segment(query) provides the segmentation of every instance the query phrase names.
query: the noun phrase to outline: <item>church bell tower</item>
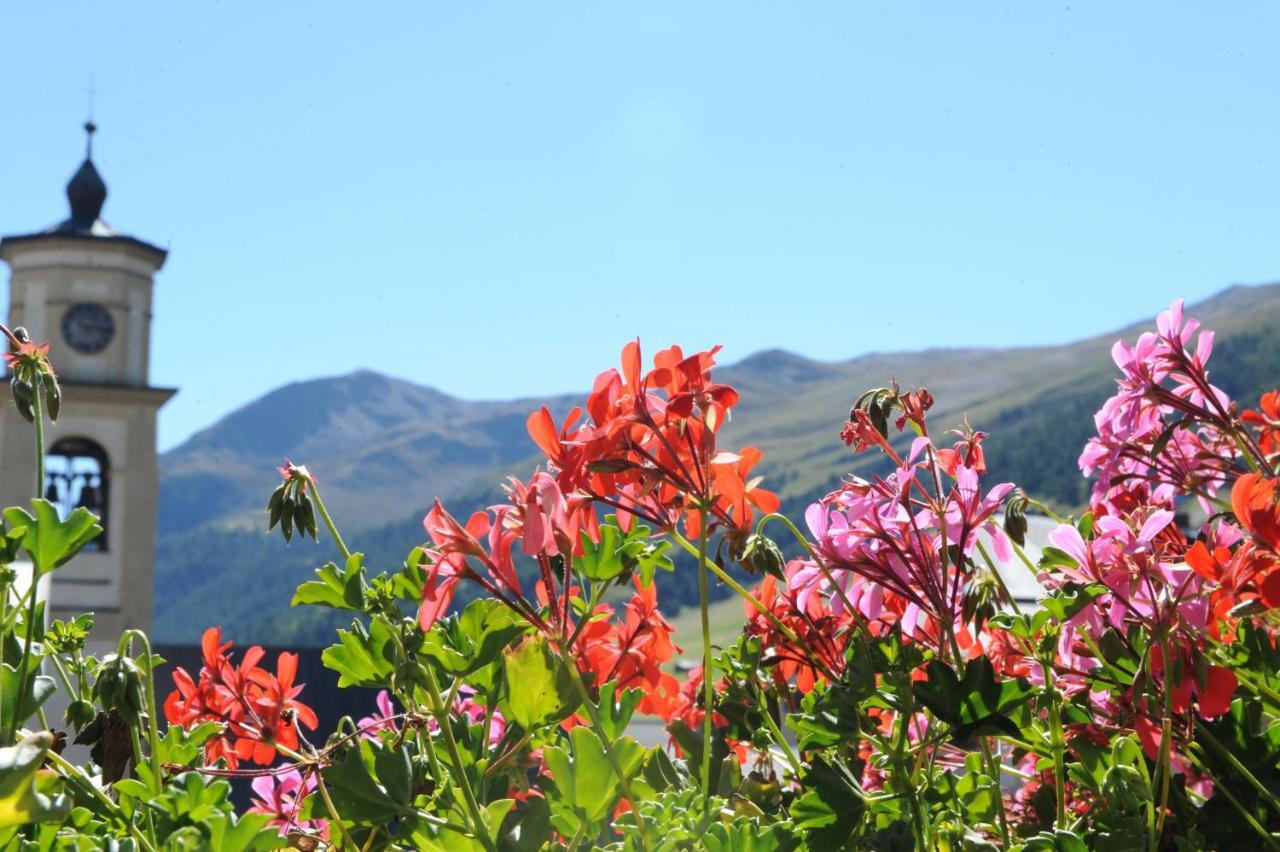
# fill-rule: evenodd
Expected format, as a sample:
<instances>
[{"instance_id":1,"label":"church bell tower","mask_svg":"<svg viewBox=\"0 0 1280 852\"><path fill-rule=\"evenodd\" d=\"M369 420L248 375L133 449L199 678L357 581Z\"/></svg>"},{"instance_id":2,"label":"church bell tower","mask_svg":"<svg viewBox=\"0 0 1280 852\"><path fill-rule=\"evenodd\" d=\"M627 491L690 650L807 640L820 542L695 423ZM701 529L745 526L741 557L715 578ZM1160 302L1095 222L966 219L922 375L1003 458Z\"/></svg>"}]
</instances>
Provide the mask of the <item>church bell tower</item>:
<instances>
[{"instance_id":1,"label":"church bell tower","mask_svg":"<svg viewBox=\"0 0 1280 852\"><path fill-rule=\"evenodd\" d=\"M176 391L149 385L150 334L154 276L166 260L166 250L113 229L100 216L108 191L91 157L95 124L88 122L85 159L66 186L70 218L44 231L0 238L0 257L11 267L8 327L23 326L35 342L50 341L50 357L64 392L60 419L46 429L46 476L43 493L64 514L82 505L101 517L104 533L74 560L52 575L48 614L62 620L86 611L95 613L94 638L110 638L131 627L149 631L152 619L158 474L156 435L157 411ZM28 505L35 484L34 431L12 406L5 381L0 409L0 506Z\"/></svg>"}]
</instances>

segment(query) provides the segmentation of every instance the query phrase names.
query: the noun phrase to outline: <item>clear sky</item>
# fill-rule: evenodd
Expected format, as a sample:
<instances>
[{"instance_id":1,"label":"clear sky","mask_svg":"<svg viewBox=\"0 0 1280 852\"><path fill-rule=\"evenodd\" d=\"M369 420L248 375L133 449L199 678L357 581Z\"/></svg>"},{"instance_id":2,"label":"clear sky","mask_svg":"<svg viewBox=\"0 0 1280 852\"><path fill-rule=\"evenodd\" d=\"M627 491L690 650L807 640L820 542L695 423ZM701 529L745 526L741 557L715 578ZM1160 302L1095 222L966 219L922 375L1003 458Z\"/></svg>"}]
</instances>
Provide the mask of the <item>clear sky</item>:
<instances>
[{"instance_id":1,"label":"clear sky","mask_svg":"<svg viewBox=\"0 0 1280 852\"><path fill-rule=\"evenodd\" d=\"M369 367L473 399L581 390L638 333L648 345L725 343L727 361L774 346L833 361L876 350L1065 342L1153 315L1175 296L1200 299L1230 284L1280 280L1280 8L1272 4L1114 3L657 3L6 3L0 15L0 233L30 232L66 218L63 186L82 156L88 82L96 81L96 160L111 190L103 217L118 228L172 249L157 285L152 382L183 389L161 414L161 445L168 448L241 403L287 381Z\"/></svg>"}]
</instances>

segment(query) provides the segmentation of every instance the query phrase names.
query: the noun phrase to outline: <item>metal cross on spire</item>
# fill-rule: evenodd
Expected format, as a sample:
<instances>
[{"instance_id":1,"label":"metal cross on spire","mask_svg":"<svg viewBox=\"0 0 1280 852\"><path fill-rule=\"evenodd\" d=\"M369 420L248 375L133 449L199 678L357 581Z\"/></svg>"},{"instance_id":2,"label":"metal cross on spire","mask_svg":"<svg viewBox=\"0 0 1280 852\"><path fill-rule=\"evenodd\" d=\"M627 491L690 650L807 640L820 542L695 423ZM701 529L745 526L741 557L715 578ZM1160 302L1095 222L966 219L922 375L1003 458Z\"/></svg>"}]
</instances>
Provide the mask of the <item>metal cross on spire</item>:
<instances>
[{"instance_id":1,"label":"metal cross on spire","mask_svg":"<svg viewBox=\"0 0 1280 852\"><path fill-rule=\"evenodd\" d=\"M94 76L91 74L88 88L86 90L88 101L88 117L84 125L87 136L86 141L86 159L91 159L92 155L92 151L93 135L97 128L94 118L94 114L95 96L98 91L95 87L94 82Z\"/></svg>"}]
</instances>

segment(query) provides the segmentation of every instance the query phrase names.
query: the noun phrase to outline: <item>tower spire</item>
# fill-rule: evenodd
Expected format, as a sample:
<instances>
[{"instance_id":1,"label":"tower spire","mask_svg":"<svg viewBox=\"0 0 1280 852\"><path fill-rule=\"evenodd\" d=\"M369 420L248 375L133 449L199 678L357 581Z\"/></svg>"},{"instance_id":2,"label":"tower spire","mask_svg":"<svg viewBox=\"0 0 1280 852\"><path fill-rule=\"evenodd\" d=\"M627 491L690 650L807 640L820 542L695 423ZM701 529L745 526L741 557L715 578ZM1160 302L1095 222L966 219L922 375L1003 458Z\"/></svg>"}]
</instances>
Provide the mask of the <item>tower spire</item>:
<instances>
[{"instance_id":1,"label":"tower spire","mask_svg":"<svg viewBox=\"0 0 1280 852\"><path fill-rule=\"evenodd\" d=\"M84 161L67 185L66 192L71 207L71 218L63 225L69 230L80 232L91 232L99 219L107 194L107 188L105 184L92 161L92 147L93 135L98 128L90 118L84 125L86 136L86 156Z\"/></svg>"}]
</instances>

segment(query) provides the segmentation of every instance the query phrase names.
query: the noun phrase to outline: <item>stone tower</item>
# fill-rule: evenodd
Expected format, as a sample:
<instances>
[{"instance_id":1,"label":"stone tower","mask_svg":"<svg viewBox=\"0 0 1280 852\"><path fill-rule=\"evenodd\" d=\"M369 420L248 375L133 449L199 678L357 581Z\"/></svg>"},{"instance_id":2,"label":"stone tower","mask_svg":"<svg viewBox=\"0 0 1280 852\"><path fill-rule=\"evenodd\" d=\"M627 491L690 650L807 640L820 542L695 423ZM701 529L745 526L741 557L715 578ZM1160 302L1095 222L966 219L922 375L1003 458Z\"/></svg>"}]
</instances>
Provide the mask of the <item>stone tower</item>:
<instances>
[{"instance_id":1,"label":"stone tower","mask_svg":"<svg viewBox=\"0 0 1280 852\"><path fill-rule=\"evenodd\" d=\"M154 276L166 260L166 250L114 230L100 218L108 190L92 160L93 122L88 122L86 158L66 187L71 217L44 231L0 238L0 257L11 267L8 325L25 327L35 342L51 342L50 357L63 387L62 416L46 432L46 476L43 493L65 513L80 505L103 517L104 534L71 563L51 575L49 617L65 619L86 611L95 613L94 639L111 639L128 627L151 629L158 476L156 445L157 411L176 391L151 386L148 381ZM27 505L35 489L34 432L10 403L6 381L0 411L0 506Z\"/></svg>"}]
</instances>

